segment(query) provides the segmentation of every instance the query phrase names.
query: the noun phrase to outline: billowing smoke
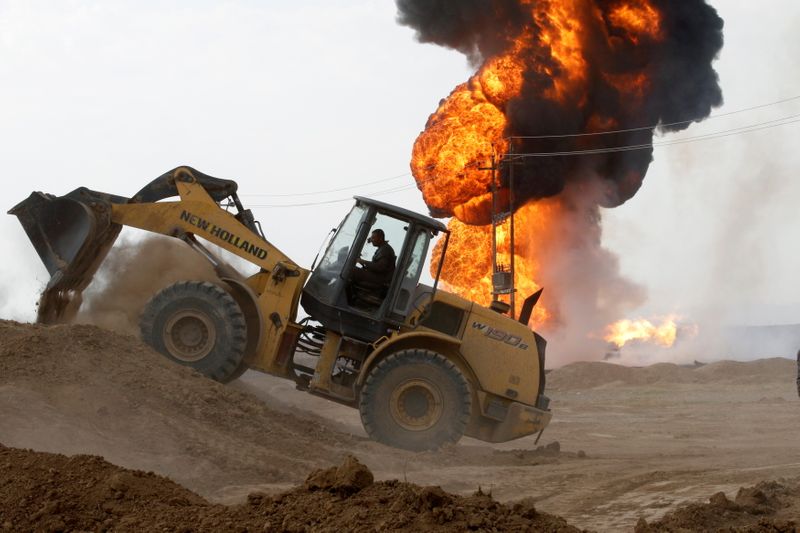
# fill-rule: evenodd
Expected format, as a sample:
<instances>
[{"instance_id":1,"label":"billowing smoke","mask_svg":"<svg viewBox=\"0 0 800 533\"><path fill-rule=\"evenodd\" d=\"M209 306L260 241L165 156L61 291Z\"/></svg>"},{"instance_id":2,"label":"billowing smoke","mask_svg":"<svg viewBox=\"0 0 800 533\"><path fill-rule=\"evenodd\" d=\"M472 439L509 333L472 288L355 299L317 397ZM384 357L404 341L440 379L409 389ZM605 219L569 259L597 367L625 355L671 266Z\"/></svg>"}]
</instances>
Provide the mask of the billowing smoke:
<instances>
[{"instance_id":1,"label":"billowing smoke","mask_svg":"<svg viewBox=\"0 0 800 533\"><path fill-rule=\"evenodd\" d=\"M653 133L679 131L708 116L713 108L722 104L722 95L712 63L723 46L723 21L705 0L449 0L397 0L399 22L416 30L418 40L460 50L478 70L438 105L414 145L411 169L432 215L453 218L449 226L454 235L442 278L450 289L485 304L491 296L491 265L488 228L493 211L492 174L485 169L494 161L496 165L495 209L516 211L517 287L523 297L540 286L547 287L543 311L533 317L537 325L580 341L563 358L580 358L582 349L602 350L597 331L644 302L645 291L621 277L616 256L601 247L601 207L616 207L635 196L653 159ZM508 255L509 243L507 232L499 247ZM486 262L474 258L486 253Z\"/></svg>"},{"instance_id":2,"label":"billowing smoke","mask_svg":"<svg viewBox=\"0 0 800 533\"><path fill-rule=\"evenodd\" d=\"M82 304L75 319L79 323L89 323L126 334L139 335L139 318L147 302L159 291L176 282L189 280L219 282L211 265L184 243L176 239L158 236L148 236L143 239L123 239L113 247L84 295Z\"/></svg>"},{"instance_id":3,"label":"billowing smoke","mask_svg":"<svg viewBox=\"0 0 800 533\"><path fill-rule=\"evenodd\" d=\"M447 0L397 0L400 22L417 30L418 40L458 49L480 68L473 81L483 82L480 94L507 118L502 137L546 137L518 140L513 147L516 152L537 154L600 150L605 153L524 158L517 163L515 193L519 206L530 200L559 194L567 183L596 176L604 185L603 206L612 207L624 203L638 191L652 158L653 125L659 124L662 131L679 131L709 115L712 108L722 104L722 95L712 63L723 46L723 21L704 0L473 0L454 2ZM504 91L495 93L482 76L488 68L500 74L518 69L522 81L511 96ZM455 206L433 202L432 207L437 215L456 215ZM440 164L416 175L417 180L436 179ZM438 121L450 119L448 114L434 114L426 130ZM514 65L490 65L496 58L511 59ZM635 130L612 134L572 137L576 134L593 134L621 130ZM634 146L641 149L608 152L604 150ZM466 222L487 223L486 216Z\"/></svg>"},{"instance_id":4,"label":"billowing smoke","mask_svg":"<svg viewBox=\"0 0 800 533\"><path fill-rule=\"evenodd\" d=\"M526 24L530 24L530 10L523 7L523 2L516 0L463 0L456 2L449 0L397 0L399 22L416 30L418 39L424 43L431 43L455 49L465 54L476 67L486 58L500 53L511 45L513 38L521 33Z\"/></svg>"}]
</instances>

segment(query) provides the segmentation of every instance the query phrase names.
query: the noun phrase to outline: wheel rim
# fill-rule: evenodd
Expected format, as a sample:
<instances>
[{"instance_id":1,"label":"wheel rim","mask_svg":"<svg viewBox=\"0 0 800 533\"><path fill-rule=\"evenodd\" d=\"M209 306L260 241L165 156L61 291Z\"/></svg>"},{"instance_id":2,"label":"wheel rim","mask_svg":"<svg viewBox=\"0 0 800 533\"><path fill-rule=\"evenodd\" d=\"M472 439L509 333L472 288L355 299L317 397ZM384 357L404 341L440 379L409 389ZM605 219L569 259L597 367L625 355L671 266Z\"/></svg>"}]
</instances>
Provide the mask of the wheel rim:
<instances>
[{"instance_id":1,"label":"wheel rim","mask_svg":"<svg viewBox=\"0 0 800 533\"><path fill-rule=\"evenodd\" d=\"M215 345L216 333L213 323L204 313L192 310L186 310L175 314L168 320L165 328L164 339L167 349L173 357L185 362L197 362L209 354Z\"/></svg>"},{"instance_id":2,"label":"wheel rim","mask_svg":"<svg viewBox=\"0 0 800 533\"><path fill-rule=\"evenodd\" d=\"M435 426L441 417L443 409L442 395L437 386L429 381L422 379L410 379L397 386L392 393L390 400L390 408L391 414L396 423L405 429L412 431L423 431Z\"/></svg>"}]
</instances>

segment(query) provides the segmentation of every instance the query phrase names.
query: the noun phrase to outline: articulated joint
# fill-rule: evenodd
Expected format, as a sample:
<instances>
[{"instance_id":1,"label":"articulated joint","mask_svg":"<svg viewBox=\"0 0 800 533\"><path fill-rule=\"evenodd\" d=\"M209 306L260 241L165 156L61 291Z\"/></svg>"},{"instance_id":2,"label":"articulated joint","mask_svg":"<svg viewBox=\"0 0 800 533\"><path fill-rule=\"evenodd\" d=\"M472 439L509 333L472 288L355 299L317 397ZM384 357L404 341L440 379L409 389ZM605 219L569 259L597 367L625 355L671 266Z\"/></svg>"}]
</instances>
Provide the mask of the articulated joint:
<instances>
[{"instance_id":1,"label":"articulated joint","mask_svg":"<svg viewBox=\"0 0 800 533\"><path fill-rule=\"evenodd\" d=\"M284 281L288 277L296 277L300 276L300 271L295 267L288 265L283 262L278 262L272 270L271 275L274 285Z\"/></svg>"}]
</instances>

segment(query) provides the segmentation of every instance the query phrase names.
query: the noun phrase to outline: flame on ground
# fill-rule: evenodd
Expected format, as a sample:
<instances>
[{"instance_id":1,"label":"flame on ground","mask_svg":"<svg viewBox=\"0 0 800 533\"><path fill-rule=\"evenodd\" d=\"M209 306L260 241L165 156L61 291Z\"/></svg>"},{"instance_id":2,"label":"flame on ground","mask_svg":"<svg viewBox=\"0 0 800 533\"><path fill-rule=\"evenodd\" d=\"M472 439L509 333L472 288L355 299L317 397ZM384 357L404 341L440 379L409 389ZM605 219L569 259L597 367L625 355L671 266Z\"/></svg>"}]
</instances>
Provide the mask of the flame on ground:
<instances>
[{"instance_id":1,"label":"flame on ground","mask_svg":"<svg viewBox=\"0 0 800 533\"><path fill-rule=\"evenodd\" d=\"M668 348L673 346L678 335L679 327L677 323L678 315L672 315L663 319L659 325L645 319L631 320L627 319L621 320L607 327L603 339L619 348L631 342L635 341L651 343Z\"/></svg>"}]
</instances>

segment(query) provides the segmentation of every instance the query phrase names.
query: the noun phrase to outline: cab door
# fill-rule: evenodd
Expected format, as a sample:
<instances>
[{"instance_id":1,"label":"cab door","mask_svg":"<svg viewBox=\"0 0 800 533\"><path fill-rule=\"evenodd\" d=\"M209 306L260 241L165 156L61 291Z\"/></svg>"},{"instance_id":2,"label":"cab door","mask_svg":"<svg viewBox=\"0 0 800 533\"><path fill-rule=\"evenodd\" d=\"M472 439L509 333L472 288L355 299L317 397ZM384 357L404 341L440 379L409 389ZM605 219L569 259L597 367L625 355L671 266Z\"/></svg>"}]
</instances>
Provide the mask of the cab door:
<instances>
[{"instance_id":1,"label":"cab door","mask_svg":"<svg viewBox=\"0 0 800 533\"><path fill-rule=\"evenodd\" d=\"M391 303L387 311L387 317L394 321L403 323L413 303L412 299L419 281L425 261L432 234L429 229L415 225L412 229L408 238L405 252L395 271L395 280L396 286Z\"/></svg>"},{"instance_id":2,"label":"cab door","mask_svg":"<svg viewBox=\"0 0 800 533\"><path fill-rule=\"evenodd\" d=\"M311 274L301 297L301 305L308 314L327 328L356 339L371 342L386 334L393 326L387 320L387 310L394 304L399 270L398 262L406 257L406 246L409 230L413 225L408 221L380 211L376 208L358 204L344 220L329 244L319 264ZM357 259L372 260L376 248L367 242L367 236L375 229L383 229L388 244L394 248L396 259L394 274L387 284L386 291L370 301L363 299L353 302L350 292L353 271L357 268Z\"/></svg>"}]
</instances>

